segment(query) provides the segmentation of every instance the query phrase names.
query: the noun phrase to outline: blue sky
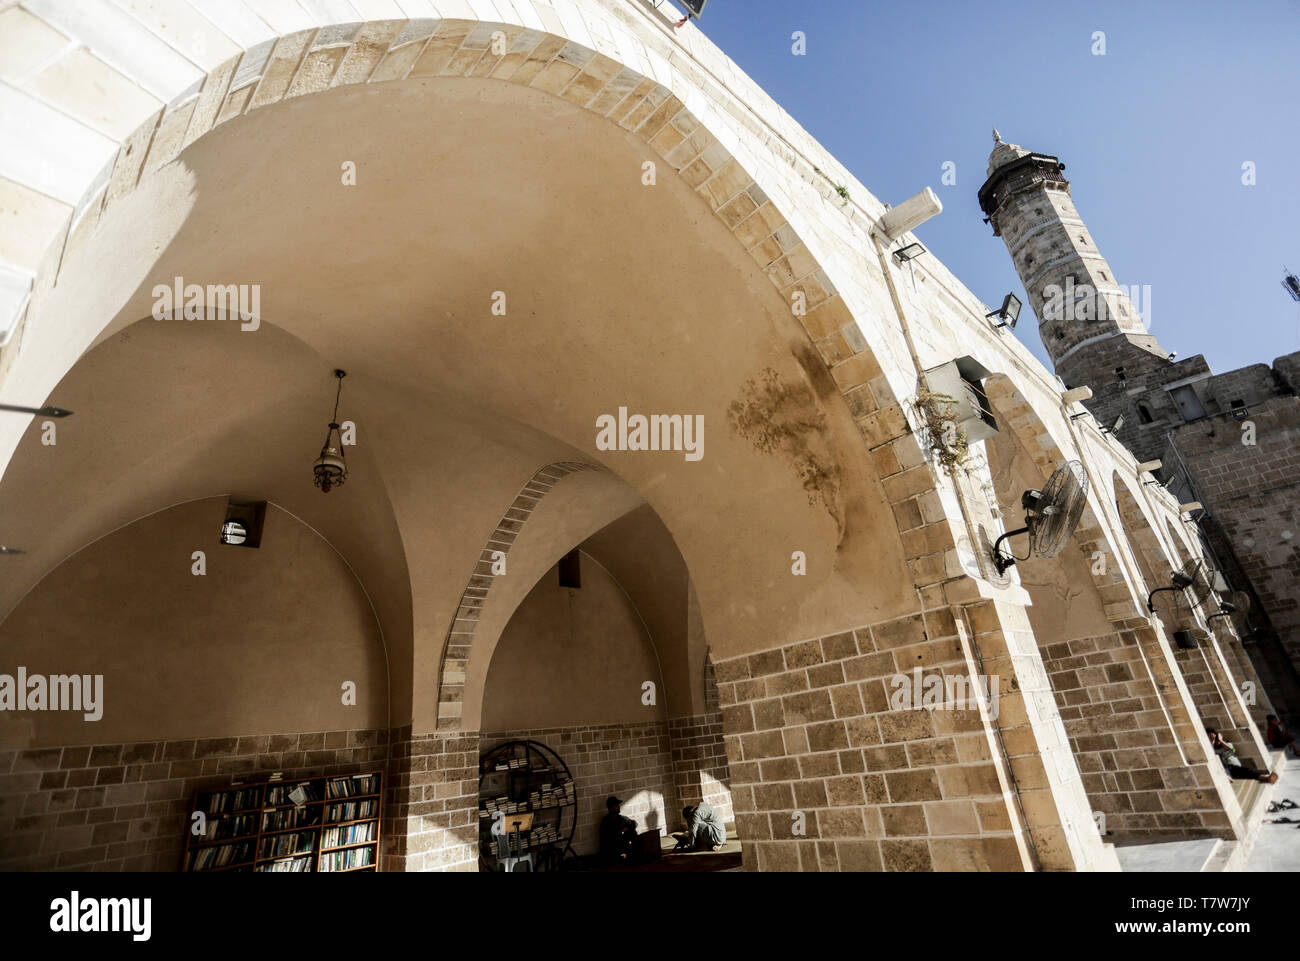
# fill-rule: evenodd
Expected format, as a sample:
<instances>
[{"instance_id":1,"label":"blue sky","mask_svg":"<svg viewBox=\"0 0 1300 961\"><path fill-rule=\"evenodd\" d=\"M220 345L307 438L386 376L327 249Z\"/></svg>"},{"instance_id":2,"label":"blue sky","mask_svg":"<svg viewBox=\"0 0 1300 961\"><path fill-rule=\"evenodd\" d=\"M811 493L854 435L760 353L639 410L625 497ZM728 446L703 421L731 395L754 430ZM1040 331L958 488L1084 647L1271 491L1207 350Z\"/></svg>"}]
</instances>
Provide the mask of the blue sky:
<instances>
[{"instance_id":1,"label":"blue sky","mask_svg":"<svg viewBox=\"0 0 1300 961\"><path fill-rule=\"evenodd\" d=\"M1007 290L1024 293L1003 244L983 222L975 194L983 182L995 124L1006 140L1062 158L1078 209L1120 284L1150 285L1151 333L1183 359L1202 352L1217 373L1300 350L1300 306L1281 289L1284 264L1300 275L1300 0L1136 0L1057 4L1012 0L996 3L973 0L710 0L698 26L882 200L896 204L926 185L934 187L946 209L916 232L923 242L983 301L996 305ZM1026 306L1016 333L1046 363L1033 315ZM956 163L957 185L943 187L941 164ZM806 34L807 55L790 53L795 30ZM1244 187L1242 163L1255 163L1256 185ZM1105 32L1106 55L1093 56L1093 33Z\"/></svg>"}]
</instances>

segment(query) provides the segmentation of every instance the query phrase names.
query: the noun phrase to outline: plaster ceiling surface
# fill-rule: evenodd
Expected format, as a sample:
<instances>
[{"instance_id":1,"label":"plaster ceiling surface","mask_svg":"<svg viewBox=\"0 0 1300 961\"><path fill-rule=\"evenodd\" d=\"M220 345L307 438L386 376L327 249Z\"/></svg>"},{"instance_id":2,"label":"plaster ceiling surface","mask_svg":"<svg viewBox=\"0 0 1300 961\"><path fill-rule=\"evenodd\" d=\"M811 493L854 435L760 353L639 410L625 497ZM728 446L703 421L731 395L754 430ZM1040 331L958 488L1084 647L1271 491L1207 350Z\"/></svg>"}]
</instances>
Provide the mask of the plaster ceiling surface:
<instances>
[{"instance_id":1,"label":"plaster ceiling surface","mask_svg":"<svg viewBox=\"0 0 1300 961\"><path fill-rule=\"evenodd\" d=\"M435 79L342 88L261 109L217 127L114 206L68 263L45 308L70 319L59 338L36 325L23 343L41 370L75 369L40 393L78 413L60 425L57 446L42 446L39 420L31 424L0 485L5 540L32 552L6 561L0 613L72 550L130 520L184 499L226 492L273 500L321 531L343 553L382 609L387 631L412 624L417 644L437 643L484 540L531 473L551 461L583 459L609 467L594 484L623 485L582 523L556 525L581 539L644 501L660 516L690 568L715 652L754 645L754 635L809 636L902 613L914 599L888 575L906 566L889 508L849 411L780 296L699 195L664 167L654 187L641 184L646 145L610 123L538 91L486 80ZM835 468L829 497L809 497L792 450L763 451L729 426L727 410L765 370L806 400L811 442ZM681 451L601 451L595 446L596 418L628 411L704 416L703 458L690 462ZM258 284L261 326L244 332L234 320L149 320L158 284ZM349 484L325 497L310 486L310 473L332 405L335 366L348 370L341 415L359 426ZM791 553L808 554L808 576L791 577ZM356 186L343 185L343 164L355 164ZM491 310L504 293L505 316Z\"/></svg>"}]
</instances>

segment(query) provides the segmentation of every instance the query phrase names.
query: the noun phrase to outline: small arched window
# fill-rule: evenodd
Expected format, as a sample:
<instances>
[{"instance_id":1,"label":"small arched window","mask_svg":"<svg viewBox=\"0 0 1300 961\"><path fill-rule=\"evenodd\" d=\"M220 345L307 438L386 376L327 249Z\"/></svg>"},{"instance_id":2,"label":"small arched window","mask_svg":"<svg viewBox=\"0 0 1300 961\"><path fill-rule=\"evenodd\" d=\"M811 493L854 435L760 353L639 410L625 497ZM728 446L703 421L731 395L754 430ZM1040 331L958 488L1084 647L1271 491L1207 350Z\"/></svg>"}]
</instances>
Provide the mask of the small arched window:
<instances>
[{"instance_id":1,"label":"small arched window","mask_svg":"<svg viewBox=\"0 0 1300 961\"><path fill-rule=\"evenodd\" d=\"M1154 422L1154 418L1148 405L1143 402L1138 402L1137 407L1140 423L1147 424Z\"/></svg>"}]
</instances>

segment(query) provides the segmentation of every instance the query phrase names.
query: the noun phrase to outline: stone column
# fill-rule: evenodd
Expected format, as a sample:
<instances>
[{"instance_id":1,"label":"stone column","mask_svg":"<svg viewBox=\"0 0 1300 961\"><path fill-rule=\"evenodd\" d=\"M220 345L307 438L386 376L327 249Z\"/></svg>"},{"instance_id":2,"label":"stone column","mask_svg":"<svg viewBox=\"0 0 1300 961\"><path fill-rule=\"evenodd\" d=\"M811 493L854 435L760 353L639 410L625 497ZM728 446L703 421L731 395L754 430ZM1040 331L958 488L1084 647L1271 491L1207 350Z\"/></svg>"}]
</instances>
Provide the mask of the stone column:
<instances>
[{"instance_id":1,"label":"stone column","mask_svg":"<svg viewBox=\"0 0 1300 961\"><path fill-rule=\"evenodd\" d=\"M668 724L674 781L677 798L676 810L669 812L670 821L684 805L706 800L726 822L734 822L735 816L730 785L731 780L724 736L722 713L719 704L715 671L711 659L706 659L704 673L705 696L704 713L669 719Z\"/></svg>"},{"instance_id":2,"label":"stone column","mask_svg":"<svg viewBox=\"0 0 1300 961\"><path fill-rule=\"evenodd\" d=\"M472 731L413 735L409 726L392 731L390 773L382 868L386 871L476 871L478 867L478 734Z\"/></svg>"}]
</instances>

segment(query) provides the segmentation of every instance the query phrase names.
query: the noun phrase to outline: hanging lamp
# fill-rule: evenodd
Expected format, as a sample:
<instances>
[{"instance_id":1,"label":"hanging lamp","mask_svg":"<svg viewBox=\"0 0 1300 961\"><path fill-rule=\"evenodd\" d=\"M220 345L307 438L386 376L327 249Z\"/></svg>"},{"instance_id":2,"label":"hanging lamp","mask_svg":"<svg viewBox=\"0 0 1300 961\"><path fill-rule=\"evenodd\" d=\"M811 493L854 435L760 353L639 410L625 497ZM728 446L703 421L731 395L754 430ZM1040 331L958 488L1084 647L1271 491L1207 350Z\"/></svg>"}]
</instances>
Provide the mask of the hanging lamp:
<instances>
[{"instance_id":1,"label":"hanging lamp","mask_svg":"<svg viewBox=\"0 0 1300 961\"><path fill-rule=\"evenodd\" d=\"M314 483L323 493L327 493L335 487L342 486L347 476L347 468L338 418L338 410L342 381L346 374L344 370L335 370L334 375L339 380L333 416L329 424L326 438L319 457L314 464Z\"/></svg>"}]
</instances>

